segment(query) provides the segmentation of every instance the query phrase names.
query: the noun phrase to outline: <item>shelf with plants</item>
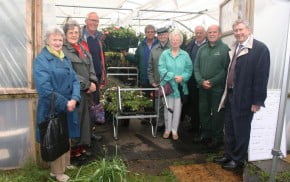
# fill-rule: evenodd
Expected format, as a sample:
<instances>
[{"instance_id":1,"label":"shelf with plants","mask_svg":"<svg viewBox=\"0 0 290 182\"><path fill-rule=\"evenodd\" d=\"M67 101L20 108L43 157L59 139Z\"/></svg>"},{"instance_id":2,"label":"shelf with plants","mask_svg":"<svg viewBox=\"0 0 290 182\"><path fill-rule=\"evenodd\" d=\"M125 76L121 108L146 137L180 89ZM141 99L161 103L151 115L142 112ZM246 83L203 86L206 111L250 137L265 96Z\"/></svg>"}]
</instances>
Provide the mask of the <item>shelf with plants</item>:
<instances>
[{"instance_id":1,"label":"shelf with plants","mask_svg":"<svg viewBox=\"0 0 290 182\"><path fill-rule=\"evenodd\" d=\"M134 64L126 60L122 53L118 52L114 52L110 51L109 52L105 52L106 63L106 67L130 67L134 66Z\"/></svg>"},{"instance_id":2,"label":"shelf with plants","mask_svg":"<svg viewBox=\"0 0 290 182\"><path fill-rule=\"evenodd\" d=\"M153 99L145 96L144 92L136 91L123 91L121 95L122 103L122 107L124 112L135 114L139 114L148 112L152 112L154 110ZM104 107L105 111L110 115L114 115L118 112L117 99L117 86L121 87L122 88L129 88L129 87L125 85L116 78L112 77L107 85L103 94L103 98L102 100Z\"/></svg>"}]
</instances>

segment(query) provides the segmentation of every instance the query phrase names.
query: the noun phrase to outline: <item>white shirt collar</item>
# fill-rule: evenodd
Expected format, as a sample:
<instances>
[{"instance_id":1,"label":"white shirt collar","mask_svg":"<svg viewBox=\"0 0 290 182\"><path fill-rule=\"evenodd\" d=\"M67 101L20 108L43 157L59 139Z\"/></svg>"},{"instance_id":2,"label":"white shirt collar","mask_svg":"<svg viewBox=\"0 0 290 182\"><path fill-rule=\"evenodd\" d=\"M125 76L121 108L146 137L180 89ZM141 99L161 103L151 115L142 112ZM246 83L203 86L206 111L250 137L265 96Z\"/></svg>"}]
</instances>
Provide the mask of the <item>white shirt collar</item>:
<instances>
[{"instance_id":1,"label":"white shirt collar","mask_svg":"<svg viewBox=\"0 0 290 182\"><path fill-rule=\"evenodd\" d=\"M195 39L195 43L198 47L199 46L205 43L206 41L206 39L205 39L200 43L198 43Z\"/></svg>"}]
</instances>

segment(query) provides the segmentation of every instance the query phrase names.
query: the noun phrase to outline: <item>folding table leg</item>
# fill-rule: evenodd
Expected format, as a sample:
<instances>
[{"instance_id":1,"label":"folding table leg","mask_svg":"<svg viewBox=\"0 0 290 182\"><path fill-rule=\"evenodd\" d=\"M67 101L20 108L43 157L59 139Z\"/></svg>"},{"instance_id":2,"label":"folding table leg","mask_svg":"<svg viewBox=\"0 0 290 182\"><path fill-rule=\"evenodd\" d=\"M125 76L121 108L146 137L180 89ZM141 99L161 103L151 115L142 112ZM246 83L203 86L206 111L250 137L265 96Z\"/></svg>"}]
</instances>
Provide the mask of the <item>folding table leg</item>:
<instances>
[{"instance_id":1,"label":"folding table leg","mask_svg":"<svg viewBox=\"0 0 290 182\"><path fill-rule=\"evenodd\" d=\"M118 120L115 115L114 117L113 115L113 124L114 136L114 140L118 140Z\"/></svg>"}]
</instances>

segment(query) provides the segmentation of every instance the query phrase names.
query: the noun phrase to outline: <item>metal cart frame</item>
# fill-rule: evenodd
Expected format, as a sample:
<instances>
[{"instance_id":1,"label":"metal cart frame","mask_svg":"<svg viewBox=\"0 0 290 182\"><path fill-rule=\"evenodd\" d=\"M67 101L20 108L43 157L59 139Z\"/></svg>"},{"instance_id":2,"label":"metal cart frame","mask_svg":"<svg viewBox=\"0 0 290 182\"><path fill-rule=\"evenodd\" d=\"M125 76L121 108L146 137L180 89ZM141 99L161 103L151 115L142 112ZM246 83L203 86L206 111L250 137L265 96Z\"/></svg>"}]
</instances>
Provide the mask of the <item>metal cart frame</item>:
<instances>
[{"instance_id":1,"label":"metal cart frame","mask_svg":"<svg viewBox=\"0 0 290 182\"><path fill-rule=\"evenodd\" d=\"M108 67L107 70L107 79L110 76L135 76L137 80L136 81L136 85L138 85L139 81L139 71L137 67ZM126 70L129 72L127 73L113 73L109 71L111 70ZM130 70L132 70L136 72L137 73L130 73Z\"/></svg>"},{"instance_id":2,"label":"metal cart frame","mask_svg":"<svg viewBox=\"0 0 290 182\"><path fill-rule=\"evenodd\" d=\"M113 115L113 124L114 136L113 136L115 140L118 140L118 131L119 119L129 119L138 118L136 119L145 118L149 118L149 122L151 127L152 136L155 138L156 136L158 123L159 121L159 114L160 98L160 94L158 94L157 105L159 106L156 108L154 103L154 105L155 113L151 114L136 114L132 113L132 115L123 115L122 112L122 100L121 98L122 92L127 91L154 91L160 89L158 88L122 88L118 87L117 90L117 98L118 96L117 102L117 106L118 110L116 114ZM153 127L152 118L156 118L156 123Z\"/></svg>"}]
</instances>

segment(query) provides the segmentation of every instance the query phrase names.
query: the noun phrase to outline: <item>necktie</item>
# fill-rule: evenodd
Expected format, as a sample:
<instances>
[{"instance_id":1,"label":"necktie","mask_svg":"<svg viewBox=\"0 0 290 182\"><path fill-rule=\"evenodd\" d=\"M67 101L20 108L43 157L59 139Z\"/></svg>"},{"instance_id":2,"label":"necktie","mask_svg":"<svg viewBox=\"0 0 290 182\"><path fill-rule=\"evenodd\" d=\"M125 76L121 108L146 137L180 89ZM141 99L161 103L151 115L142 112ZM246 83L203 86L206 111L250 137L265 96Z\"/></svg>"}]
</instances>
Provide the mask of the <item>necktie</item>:
<instances>
[{"instance_id":1,"label":"necktie","mask_svg":"<svg viewBox=\"0 0 290 182\"><path fill-rule=\"evenodd\" d=\"M236 50L234 55L232 59L232 64L231 62L230 70L228 74L227 87L229 88L233 88L234 84L233 83L234 78L234 74L236 62L238 56L242 50L243 49L243 45L240 44L237 48L237 50Z\"/></svg>"}]
</instances>

